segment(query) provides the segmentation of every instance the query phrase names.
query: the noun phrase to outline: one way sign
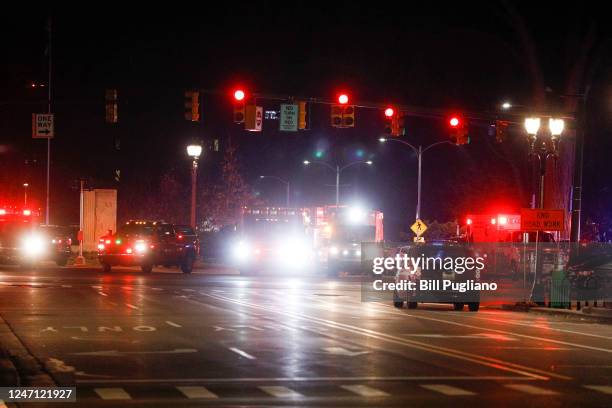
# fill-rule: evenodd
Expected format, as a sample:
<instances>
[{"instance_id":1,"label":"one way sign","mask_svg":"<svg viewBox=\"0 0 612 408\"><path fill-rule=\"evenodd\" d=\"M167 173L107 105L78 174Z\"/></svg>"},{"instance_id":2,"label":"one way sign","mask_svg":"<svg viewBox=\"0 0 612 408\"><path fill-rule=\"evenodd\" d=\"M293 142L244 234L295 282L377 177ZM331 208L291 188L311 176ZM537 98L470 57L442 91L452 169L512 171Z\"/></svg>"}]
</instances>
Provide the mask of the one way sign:
<instances>
[{"instance_id":1,"label":"one way sign","mask_svg":"<svg viewBox=\"0 0 612 408\"><path fill-rule=\"evenodd\" d=\"M32 114L32 138L54 138L54 114Z\"/></svg>"}]
</instances>

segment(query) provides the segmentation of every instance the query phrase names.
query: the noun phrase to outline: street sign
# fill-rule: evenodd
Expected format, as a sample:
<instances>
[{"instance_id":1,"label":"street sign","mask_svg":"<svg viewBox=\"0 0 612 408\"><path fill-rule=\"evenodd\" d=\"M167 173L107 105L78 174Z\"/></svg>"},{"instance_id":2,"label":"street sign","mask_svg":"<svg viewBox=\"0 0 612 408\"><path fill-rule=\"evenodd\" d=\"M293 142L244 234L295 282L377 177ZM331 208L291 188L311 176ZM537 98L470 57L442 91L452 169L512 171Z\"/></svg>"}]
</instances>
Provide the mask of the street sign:
<instances>
[{"instance_id":1,"label":"street sign","mask_svg":"<svg viewBox=\"0 0 612 408\"><path fill-rule=\"evenodd\" d=\"M251 105L246 105L245 112L245 130L258 132L262 131L263 123L263 107L259 106Z\"/></svg>"},{"instance_id":2,"label":"street sign","mask_svg":"<svg viewBox=\"0 0 612 408\"><path fill-rule=\"evenodd\" d=\"M299 113L298 105L292 104L280 104L280 131L291 132L298 132L298 111Z\"/></svg>"},{"instance_id":3,"label":"street sign","mask_svg":"<svg viewBox=\"0 0 612 408\"><path fill-rule=\"evenodd\" d=\"M416 243L425 243L425 241L424 237L420 236L416 236L418 237L413 237L413 241Z\"/></svg>"},{"instance_id":4,"label":"street sign","mask_svg":"<svg viewBox=\"0 0 612 408\"><path fill-rule=\"evenodd\" d=\"M414 224L410 227L417 237L419 237L427 230L427 226L426 225L422 220L418 219L417 219Z\"/></svg>"},{"instance_id":5,"label":"street sign","mask_svg":"<svg viewBox=\"0 0 612 408\"><path fill-rule=\"evenodd\" d=\"M563 209L521 209L521 230L526 231L561 231L565 230L565 214Z\"/></svg>"},{"instance_id":6,"label":"street sign","mask_svg":"<svg viewBox=\"0 0 612 408\"><path fill-rule=\"evenodd\" d=\"M32 138L43 138L45 139L54 137L54 114L32 114Z\"/></svg>"}]
</instances>

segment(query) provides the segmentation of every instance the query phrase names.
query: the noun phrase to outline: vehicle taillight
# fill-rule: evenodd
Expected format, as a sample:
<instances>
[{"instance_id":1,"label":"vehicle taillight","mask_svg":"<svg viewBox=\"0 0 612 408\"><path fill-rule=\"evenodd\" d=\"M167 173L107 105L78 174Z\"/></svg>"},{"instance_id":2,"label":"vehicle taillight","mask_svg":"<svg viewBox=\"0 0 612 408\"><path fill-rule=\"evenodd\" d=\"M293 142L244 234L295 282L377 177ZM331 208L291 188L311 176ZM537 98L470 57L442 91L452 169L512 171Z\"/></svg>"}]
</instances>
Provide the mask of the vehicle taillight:
<instances>
[{"instance_id":1,"label":"vehicle taillight","mask_svg":"<svg viewBox=\"0 0 612 408\"><path fill-rule=\"evenodd\" d=\"M183 235L180 235L180 234L176 237L179 239L183 239Z\"/></svg>"},{"instance_id":2,"label":"vehicle taillight","mask_svg":"<svg viewBox=\"0 0 612 408\"><path fill-rule=\"evenodd\" d=\"M100 250L101 251L105 249L105 245L101 243L99 243L97 247L99 251Z\"/></svg>"},{"instance_id":3,"label":"vehicle taillight","mask_svg":"<svg viewBox=\"0 0 612 408\"><path fill-rule=\"evenodd\" d=\"M126 251L127 254L132 254L133 250L131 248L127 248Z\"/></svg>"},{"instance_id":4,"label":"vehicle taillight","mask_svg":"<svg viewBox=\"0 0 612 408\"><path fill-rule=\"evenodd\" d=\"M106 239L105 242L105 244L109 245L110 243L111 245L111 240L110 239Z\"/></svg>"}]
</instances>

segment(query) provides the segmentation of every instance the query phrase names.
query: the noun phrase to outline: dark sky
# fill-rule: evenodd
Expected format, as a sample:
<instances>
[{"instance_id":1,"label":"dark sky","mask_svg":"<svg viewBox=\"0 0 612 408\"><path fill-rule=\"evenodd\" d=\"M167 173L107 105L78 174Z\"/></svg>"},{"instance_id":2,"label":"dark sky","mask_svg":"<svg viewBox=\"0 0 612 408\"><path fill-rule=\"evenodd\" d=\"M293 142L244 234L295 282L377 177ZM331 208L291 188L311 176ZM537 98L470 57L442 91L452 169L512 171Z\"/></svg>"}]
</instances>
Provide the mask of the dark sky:
<instances>
[{"instance_id":1,"label":"dark sky","mask_svg":"<svg viewBox=\"0 0 612 408\"><path fill-rule=\"evenodd\" d=\"M589 130L586 152L586 206L596 218L610 212L612 183L607 158L612 151L610 113L612 106L610 28L601 2L585 2L571 6L558 2L427 2L423 4L382 2L229 2L224 6L177 4L176 11L148 9L125 11L123 7L53 9L53 95L57 137L53 142L53 221L65 223L78 221L78 199L71 187L76 177L88 177L93 185L111 186L113 168L121 167L120 197L138 199L140 192L157 188L160 176L174 169L187 182L189 164L184 153L185 144L194 136L205 140L216 139L237 145L245 177L272 204L282 203L284 190L274 182L256 183L260 173L292 179L295 199L300 206L332 202L334 176L323 169L304 169L300 162L322 148L327 162L344 164L356 159L358 150L376 162L374 168L358 168L343 175L343 198L362 201L384 210L395 230L406 225L414 212L416 163L412 154L398 145L380 146L377 139L383 128L381 111L358 110L356 129L340 130L330 128L328 107L314 106L310 131L293 134L278 133L278 122L266 121L261 135L247 132L231 122L230 90L237 84L259 93L332 98L339 89L348 89L354 101L389 102L422 106L447 112L494 112L498 103L507 98L520 105L532 104L532 82L525 62L524 51L509 14L509 7L521 15L531 36L548 91L547 103L558 107L569 70L589 25L595 23L598 48L589 58L593 78L589 110ZM423 216L428 219L451 220L468 211L498 204L518 208L528 201L529 169L525 137L517 131L503 147L487 134L487 120L469 122L472 143L466 147L443 146L426 154L424 165ZM22 11L2 16L2 44L0 126L0 165L3 196L20 197L22 180L27 178L41 203L44 186L45 142L30 140L31 113L45 109L45 91L27 88L32 81L46 83L46 12ZM443 119L408 118L406 141L427 144L448 137ZM183 92L191 87L219 91L203 96L202 122L196 126L183 120ZM119 123L114 130L104 123L104 88L119 89ZM214 177L220 154L206 153L203 159L201 184ZM263 101L265 109L278 109L278 101ZM113 137L121 138L121 152L113 151Z\"/></svg>"}]
</instances>

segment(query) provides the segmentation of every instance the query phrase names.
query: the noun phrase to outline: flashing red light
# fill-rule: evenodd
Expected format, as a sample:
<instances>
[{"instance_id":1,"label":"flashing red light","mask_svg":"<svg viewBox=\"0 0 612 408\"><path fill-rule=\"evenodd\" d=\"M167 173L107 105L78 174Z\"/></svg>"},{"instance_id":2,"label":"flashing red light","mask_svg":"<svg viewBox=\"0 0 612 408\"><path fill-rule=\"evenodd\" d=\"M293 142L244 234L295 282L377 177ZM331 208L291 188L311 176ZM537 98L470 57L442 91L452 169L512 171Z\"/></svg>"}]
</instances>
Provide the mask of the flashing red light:
<instances>
[{"instance_id":1,"label":"flashing red light","mask_svg":"<svg viewBox=\"0 0 612 408\"><path fill-rule=\"evenodd\" d=\"M240 101L244 100L245 96L245 92L243 90L239 89L238 89L234 91L234 97L236 101Z\"/></svg>"},{"instance_id":2,"label":"flashing red light","mask_svg":"<svg viewBox=\"0 0 612 408\"><path fill-rule=\"evenodd\" d=\"M4 209L0 209L0 215L6 215L6 210Z\"/></svg>"},{"instance_id":3,"label":"flashing red light","mask_svg":"<svg viewBox=\"0 0 612 408\"><path fill-rule=\"evenodd\" d=\"M179 239L183 239L183 235L180 234L176 237Z\"/></svg>"},{"instance_id":4,"label":"flashing red light","mask_svg":"<svg viewBox=\"0 0 612 408\"><path fill-rule=\"evenodd\" d=\"M338 97L338 102L341 104L347 104L349 100L349 98L347 94L340 94Z\"/></svg>"},{"instance_id":5,"label":"flashing red light","mask_svg":"<svg viewBox=\"0 0 612 408\"><path fill-rule=\"evenodd\" d=\"M455 127L459 126L460 122L459 118L457 117L451 117L449 121L449 123L451 127Z\"/></svg>"},{"instance_id":6,"label":"flashing red light","mask_svg":"<svg viewBox=\"0 0 612 408\"><path fill-rule=\"evenodd\" d=\"M468 218L466 221L467 226L468 225L472 225L473 222L472 219Z\"/></svg>"},{"instance_id":7,"label":"flashing red light","mask_svg":"<svg viewBox=\"0 0 612 408\"><path fill-rule=\"evenodd\" d=\"M506 216L502 216L498 217L498 223L499 225L503 225L507 224L508 220Z\"/></svg>"},{"instance_id":8,"label":"flashing red light","mask_svg":"<svg viewBox=\"0 0 612 408\"><path fill-rule=\"evenodd\" d=\"M392 118L395 112L393 108L389 107L385 109L384 113L387 118Z\"/></svg>"},{"instance_id":9,"label":"flashing red light","mask_svg":"<svg viewBox=\"0 0 612 408\"><path fill-rule=\"evenodd\" d=\"M23 215L26 216L30 216L31 214L31 210L23 210Z\"/></svg>"},{"instance_id":10,"label":"flashing red light","mask_svg":"<svg viewBox=\"0 0 612 408\"><path fill-rule=\"evenodd\" d=\"M491 219L491 224L494 225L497 223L497 220L494 218Z\"/></svg>"}]
</instances>

